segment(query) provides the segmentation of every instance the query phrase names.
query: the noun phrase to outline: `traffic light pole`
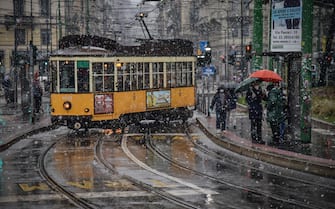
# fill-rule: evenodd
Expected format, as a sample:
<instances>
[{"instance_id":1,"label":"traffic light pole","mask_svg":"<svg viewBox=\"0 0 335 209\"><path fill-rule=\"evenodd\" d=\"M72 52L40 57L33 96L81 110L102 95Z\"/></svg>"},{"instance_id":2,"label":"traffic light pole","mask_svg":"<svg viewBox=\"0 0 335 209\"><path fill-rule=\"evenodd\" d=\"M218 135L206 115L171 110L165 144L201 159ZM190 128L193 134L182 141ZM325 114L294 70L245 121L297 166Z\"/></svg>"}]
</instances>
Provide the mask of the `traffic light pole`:
<instances>
[{"instance_id":1,"label":"traffic light pole","mask_svg":"<svg viewBox=\"0 0 335 209\"><path fill-rule=\"evenodd\" d=\"M33 82L34 66L33 49L33 45L32 40L29 47L30 51L29 49L30 64L29 71L30 89L30 119L30 123L34 124L35 123L34 106L33 89Z\"/></svg>"},{"instance_id":2,"label":"traffic light pole","mask_svg":"<svg viewBox=\"0 0 335 209\"><path fill-rule=\"evenodd\" d=\"M303 143L310 143L311 141L311 81L311 73L312 65L311 67L312 59L312 49L313 27L313 11L313 0L303 0L302 15L302 20L303 18L302 25L302 54L303 52L302 61L301 77L300 88L300 102L301 106L300 125L301 133L300 131L300 136Z\"/></svg>"},{"instance_id":3,"label":"traffic light pole","mask_svg":"<svg viewBox=\"0 0 335 209\"><path fill-rule=\"evenodd\" d=\"M252 45L255 52L255 54L252 58L252 63L251 72L261 69L263 60L261 55L263 51L263 21L262 6L263 0L255 0L254 3L254 12L253 31L253 43Z\"/></svg>"}]
</instances>

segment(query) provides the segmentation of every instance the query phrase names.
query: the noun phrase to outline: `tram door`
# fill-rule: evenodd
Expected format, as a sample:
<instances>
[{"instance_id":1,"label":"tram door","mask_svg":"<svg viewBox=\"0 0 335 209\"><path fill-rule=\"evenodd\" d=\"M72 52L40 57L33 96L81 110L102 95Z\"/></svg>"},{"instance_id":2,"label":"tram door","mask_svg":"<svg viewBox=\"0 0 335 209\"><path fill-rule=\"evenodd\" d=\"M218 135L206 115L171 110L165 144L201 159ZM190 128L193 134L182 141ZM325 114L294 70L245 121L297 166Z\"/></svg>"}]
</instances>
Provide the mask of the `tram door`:
<instances>
[{"instance_id":1,"label":"tram door","mask_svg":"<svg viewBox=\"0 0 335 209\"><path fill-rule=\"evenodd\" d=\"M89 61L77 61L77 78L78 92L89 92Z\"/></svg>"}]
</instances>

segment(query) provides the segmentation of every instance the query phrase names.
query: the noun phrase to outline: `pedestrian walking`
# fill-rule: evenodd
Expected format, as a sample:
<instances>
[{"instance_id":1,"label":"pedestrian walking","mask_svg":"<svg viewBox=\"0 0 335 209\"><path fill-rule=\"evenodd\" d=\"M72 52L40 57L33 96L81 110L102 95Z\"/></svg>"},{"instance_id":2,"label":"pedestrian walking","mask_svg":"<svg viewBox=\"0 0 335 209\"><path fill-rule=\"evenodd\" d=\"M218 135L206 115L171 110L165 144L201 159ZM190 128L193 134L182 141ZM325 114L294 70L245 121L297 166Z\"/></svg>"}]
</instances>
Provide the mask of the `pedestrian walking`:
<instances>
[{"instance_id":1,"label":"pedestrian walking","mask_svg":"<svg viewBox=\"0 0 335 209\"><path fill-rule=\"evenodd\" d=\"M278 145L280 141L280 126L283 121L285 118L284 112L283 97L282 92L279 88L279 83L272 83L274 84L270 84L267 88L268 93L266 106L267 110L267 122L269 122L271 128L272 134L272 142L274 145Z\"/></svg>"},{"instance_id":2,"label":"pedestrian walking","mask_svg":"<svg viewBox=\"0 0 335 209\"><path fill-rule=\"evenodd\" d=\"M248 104L249 116L249 117L251 124L251 134L252 142L254 143L265 144L265 143L262 139L262 125L263 113L262 100L265 99L265 95L260 86L260 81L256 81L251 84L251 85L248 90L246 96L246 100Z\"/></svg>"},{"instance_id":3,"label":"pedestrian walking","mask_svg":"<svg viewBox=\"0 0 335 209\"><path fill-rule=\"evenodd\" d=\"M227 91L228 95L227 93L228 98L227 99L228 105L227 111L227 128L228 128L231 121L232 121L233 128L236 129L236 115L237 101L237 97L234 89L228 89Z\"/></svg>"},{"instance_id":4,"label":"pedestrian walking","mask_svg":"<svg viewBox=\"0 0 335 209\"><path fill-rule=\"evenodd\" d=\"M34 113L39 113L40 111L40 109L42 101L42 97L43 93L42 88L40 84L38 79L35 79L33 83L33 90L34 106Z\"/></svg>"},{"instance_id":5,"label":"pedestrian walking","mask_svg":"<svg viewBox=\"0 0 335 209\"><path fill-rule=\"evenodd\" d=\"M227 95L224 86L220 86L212 99L210 107L210 108L212 111L215 105L216 119L216 125L217 133L224 132L225 132L226 128L227 107Z\"/></svg>"},{"instance_id":6,"label":"pedestrian walking","mask_svg":"<svg viewBox=\"0 0 335 209\"><path fill-rule=\"evenodd\" d=\"M4 90L5 94L5 99L7 104L13 103L14 101L14 92L12 88L12 82L9 76L10 75L5 75L5 77L3 81L2 82L2 86Z\"/></svg>"}]
</instances>

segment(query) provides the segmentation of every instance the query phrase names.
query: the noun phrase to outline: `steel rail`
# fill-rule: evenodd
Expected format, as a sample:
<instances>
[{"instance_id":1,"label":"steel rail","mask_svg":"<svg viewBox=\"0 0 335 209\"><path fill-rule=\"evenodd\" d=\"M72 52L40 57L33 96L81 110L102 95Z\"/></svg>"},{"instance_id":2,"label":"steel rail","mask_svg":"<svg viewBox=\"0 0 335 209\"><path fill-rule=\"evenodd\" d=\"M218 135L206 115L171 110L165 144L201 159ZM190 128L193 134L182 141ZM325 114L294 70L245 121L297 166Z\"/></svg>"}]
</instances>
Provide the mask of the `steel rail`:
<instances>
[{"instance_id":1,"label":"steel rail","mask_svg":"<svg viewBox=\"0 0 335 209\"><path fill-rule=\"evenodd\" d=\"M291 199L287 199L278 195L274 195L270 193L265 192L261 190L251 188L242 186L235 184L229 182L215 177L207 174L190 168L185 166L178 162L172 159L164 153L158 149L153 144L151 140L147 140L146 143L147 147L153 152L155 153L163 159L168 161L173 165L179 168L186 170L195 174L199 176L207 178L211 180L215 181L233 188L245 191L246 190L252 193L257 195L261 195L265 197L271 198L274 200L279 201L285 203L292 204L303 207L313 209L322 209L322 207L308 205ZM186 134L191 140L191 137L187 131Z\"/></svg>"},{"instance_id":2,"label":"steel rail","mask_svg":"<svg viewBox=\"0 0 335 209\"><path fill-rule=\"evenodd\" d=\"M45 179L50 188L66 197L66 198L76 206L80 208L89 209L94 209L98 208L88 201L79 197L74 193L71 192L67 190L61 185L56 182L48 173L46 167L46 162L45 160L46 156L51 149L57 144L57 142L61 140L62 139L58 139L58 141L54 142L43 152L41 154L38 161L39 171L40 175Z\"/></svg>"}]
</instances>

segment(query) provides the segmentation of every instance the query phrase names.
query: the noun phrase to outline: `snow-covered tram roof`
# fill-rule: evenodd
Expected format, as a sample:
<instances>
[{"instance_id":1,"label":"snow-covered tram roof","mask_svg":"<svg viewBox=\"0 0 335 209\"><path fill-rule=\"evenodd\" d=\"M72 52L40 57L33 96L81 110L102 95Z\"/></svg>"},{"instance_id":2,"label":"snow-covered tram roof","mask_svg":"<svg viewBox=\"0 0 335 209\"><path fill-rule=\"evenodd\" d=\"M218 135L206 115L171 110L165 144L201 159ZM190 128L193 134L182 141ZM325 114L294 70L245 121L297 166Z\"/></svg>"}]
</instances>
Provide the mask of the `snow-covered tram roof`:
<instances>
[{"instance_id":1,"label":"snow-covered tram roof","mask_svg":"<svg viewBox=\"0 0 335 209\"><path fill-rule=\"evenodd\" d=\"M152 40L143 40L139 45L133 46L128 46L119 44L115 41L110 39L96 36L78 35L70 35L62 38L59 43L59 50L55 51L52 56L116 56L194 56L194 49L192 41L181 39L170 39L162 40L164 39Z\"/></svg>"},{"instance_id":2,"label":"snow-covered tram roof","mask_svg":"<svg viewBox=\"0 0 335 209\"><path fill-rule=\"evenodd\" d=\"M71 47L57 50L53 52L51 56L107 56L111 53L110 51L100 47L90 46L84 46L80 47ZM113 55L112 53L111 55Z\"/></svg>"}]
</instances>

